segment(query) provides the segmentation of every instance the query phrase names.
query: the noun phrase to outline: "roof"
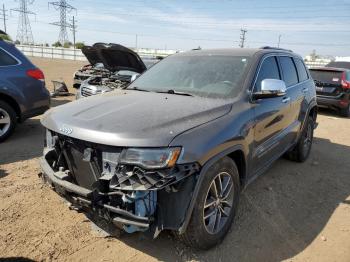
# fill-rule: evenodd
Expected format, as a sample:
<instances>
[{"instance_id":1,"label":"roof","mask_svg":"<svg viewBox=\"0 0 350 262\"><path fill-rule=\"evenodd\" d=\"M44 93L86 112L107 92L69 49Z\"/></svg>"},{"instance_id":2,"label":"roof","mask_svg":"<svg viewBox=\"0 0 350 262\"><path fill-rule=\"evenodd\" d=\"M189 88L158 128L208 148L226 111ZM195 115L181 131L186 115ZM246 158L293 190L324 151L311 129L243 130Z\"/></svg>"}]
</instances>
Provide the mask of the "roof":
<instances>
[{"instance_id":1,"label":"roof","mask_svg":"<svg viewBox=\"0 0 350 262\"><path fill-rule=\"evenodd\" d=\"M350 69L350 62L344 61L333 61L326 65L326 67L341 68Z\"/></svg>"},{"instance_id":2,"label":"roof","mask_svg":"<svg viewBox=\"0 0 350 262\"><path fill-rule=\"evenodd\" d=\"M182 55L186 56L191 55L209 55L213 54L217 55L236 56L252 56L257 53L259 52L263 54L264 53L279 52L291 53L295 54L292 51L278 48L268 47L265 47L261 48L232 48L212 49L193 50L185 52L183 52L175 55Z\"/></svg>"},{"instance_id":3,"label":"roof","mask_svg":"<svg viewBox=\"0 0 350 262\"><path fill-rule=\"evenodd\" d=\"M311 70L327 71L339 71L337 72L349 71L349 69L344 68L328 67L313 67L308 70Z\"/></svg>"}]
</instances>

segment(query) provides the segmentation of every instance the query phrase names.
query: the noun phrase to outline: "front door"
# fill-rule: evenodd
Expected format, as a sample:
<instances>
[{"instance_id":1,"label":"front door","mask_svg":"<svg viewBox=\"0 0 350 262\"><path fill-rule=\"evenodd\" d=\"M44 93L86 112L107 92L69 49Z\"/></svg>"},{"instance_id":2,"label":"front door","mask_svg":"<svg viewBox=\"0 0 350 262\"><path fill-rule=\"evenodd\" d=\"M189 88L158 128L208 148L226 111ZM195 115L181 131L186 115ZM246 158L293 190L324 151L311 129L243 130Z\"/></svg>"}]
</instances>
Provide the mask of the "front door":
<instances>
[{"instance_id":1,"label":"front door","mask_svg":"<svg viewBox=\"0 0 350 262\"><path fill-rule=\"evenodd\" d=\"M287 94L282 97L259 99L254 101L255 123L255 137L253 153L253 173L257 173L270 163L272 161L279 157L287 145L286 136L286 132L288 125L288 117L290 109L290 99L287 89ZM261 82L265 79L282 79L280 69L277 60L275 56L269 56L264 59L261 65L254 87L255 91L259 91L261 87Z\"/></svg>"}]
</instances>

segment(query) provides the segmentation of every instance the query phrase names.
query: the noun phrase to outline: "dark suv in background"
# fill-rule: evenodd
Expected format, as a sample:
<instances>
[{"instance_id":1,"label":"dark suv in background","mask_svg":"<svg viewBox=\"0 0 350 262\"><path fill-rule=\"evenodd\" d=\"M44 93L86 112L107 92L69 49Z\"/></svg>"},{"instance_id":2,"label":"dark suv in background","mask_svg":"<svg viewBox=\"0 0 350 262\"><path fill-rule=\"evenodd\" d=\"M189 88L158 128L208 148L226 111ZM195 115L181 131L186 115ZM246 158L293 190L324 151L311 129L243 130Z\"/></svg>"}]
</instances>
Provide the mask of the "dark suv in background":
<instances>
[{"instance_id":1,"label":"dark suv in background","mask_svg":"<svg viewBox=\"0 0 350 262\"><path fill-rule=\"evenodd\" d=\"M317 68L310 69L311 75L315 82L316 87L317 99L318 106L332 108L338 110L341 116L348 117L350 116L350 69L339 68L325 67Z\"/></svg>"},{"instance_id":2,"label":"dark suv in background","mask_svg":"<svg viewBox=\"0 0 350 262\"><path fill-rule=\"evenodd\" d=\"M44 76L43 72L34 65L17 49L13 43L4 40L0 40L0 142L6 139L14 130L17 122L23 122L25 119L39 115L45 112L50 106L50 96L48 91L45 86Z\"/></svg>"},{"instance_id":3,"label":"dark suv in background","mask_svg":"<svg viewBox=\"0 0 350 262\"><path fill-rule=\"evenodd\" d=\"M44 154L41 161L43 179L50 184L55 191L71 202L73 208L84 212L94 221L103 220L129 233L140 231L149 233L156 237L162 229L175 231L183 241L194 247L207 249L221 242L229 230L236 214L241 191L282 155L299 162L305 161L310 154L317 112L315 85L301 57L290 51L266 47L259 49L232 49L192 51L171 56L153 66L126 88L76 101L48 111L41 120L47 130Z\"/></svg>"}]
</instances>

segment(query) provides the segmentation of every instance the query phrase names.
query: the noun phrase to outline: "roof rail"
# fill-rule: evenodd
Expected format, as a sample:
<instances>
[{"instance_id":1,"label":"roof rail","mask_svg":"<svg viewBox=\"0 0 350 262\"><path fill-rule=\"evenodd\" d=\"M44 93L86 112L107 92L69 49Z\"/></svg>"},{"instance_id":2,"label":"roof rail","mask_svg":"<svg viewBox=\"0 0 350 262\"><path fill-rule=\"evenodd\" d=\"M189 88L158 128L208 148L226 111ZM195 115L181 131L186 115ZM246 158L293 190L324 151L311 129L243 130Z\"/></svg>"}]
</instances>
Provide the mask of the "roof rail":
<instances>
[{"instance_id":1,"label":"roof rail","mask_svg":"<svg viewBox=\"0 0 350 262\"><path fill-rule=\"evenodd\" d=\"M259 48L262 49L268 49L281 50L285 51L294 52L292 50L288 49L281 48L277 47L265 46Z\"/></svg>"}]
</instances>

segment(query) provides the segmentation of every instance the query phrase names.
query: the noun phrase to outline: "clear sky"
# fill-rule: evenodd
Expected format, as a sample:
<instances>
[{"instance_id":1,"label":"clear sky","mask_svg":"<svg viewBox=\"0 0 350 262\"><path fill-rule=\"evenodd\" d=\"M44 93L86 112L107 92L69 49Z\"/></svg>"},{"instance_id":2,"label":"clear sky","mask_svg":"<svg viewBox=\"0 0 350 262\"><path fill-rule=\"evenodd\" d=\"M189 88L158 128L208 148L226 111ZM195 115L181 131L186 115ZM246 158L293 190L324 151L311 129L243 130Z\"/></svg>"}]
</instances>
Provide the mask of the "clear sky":
<instances>
[{"instance_id":1,"label":"clear sky","mask_svg":"<svg viewBox=\"0 0 350 262\"><path fill-rule=\"evenodd\" d=\"M319 55L350 56L350 0L295 0L291 1L273 0L269 1L249 0L139 0L132 1L108 0L68 0L70 4L77 8L77 12L73 11L67 17L76 16L78 28L77 41L82 41L89 45L95 42L108 42L119 43L133 48L136 44L136 34L138 47L184 50L190 49L200 46L204 48L237 47L239 43L240 31L242 27L248 30L246 37L246 47L258 47L266 45L277 46L279 35L281 35L281 47L291 49L302 55L310 54L314 48ZM35 43L54 43L58 38L59 28L49 23L59 21L59 12L52 7L48 8L48 1L42 0L37 0L27 7L38 15L30 17ZM17 30L18 14L14 12L8 12L9 18L7 22L10 35L15 38ZM8 10L17 7L18 2L11 0L0 0L0 4L4 3ZM72 41L72 34L69 30L69 37Z\"/></svg>"}]
</instances>

